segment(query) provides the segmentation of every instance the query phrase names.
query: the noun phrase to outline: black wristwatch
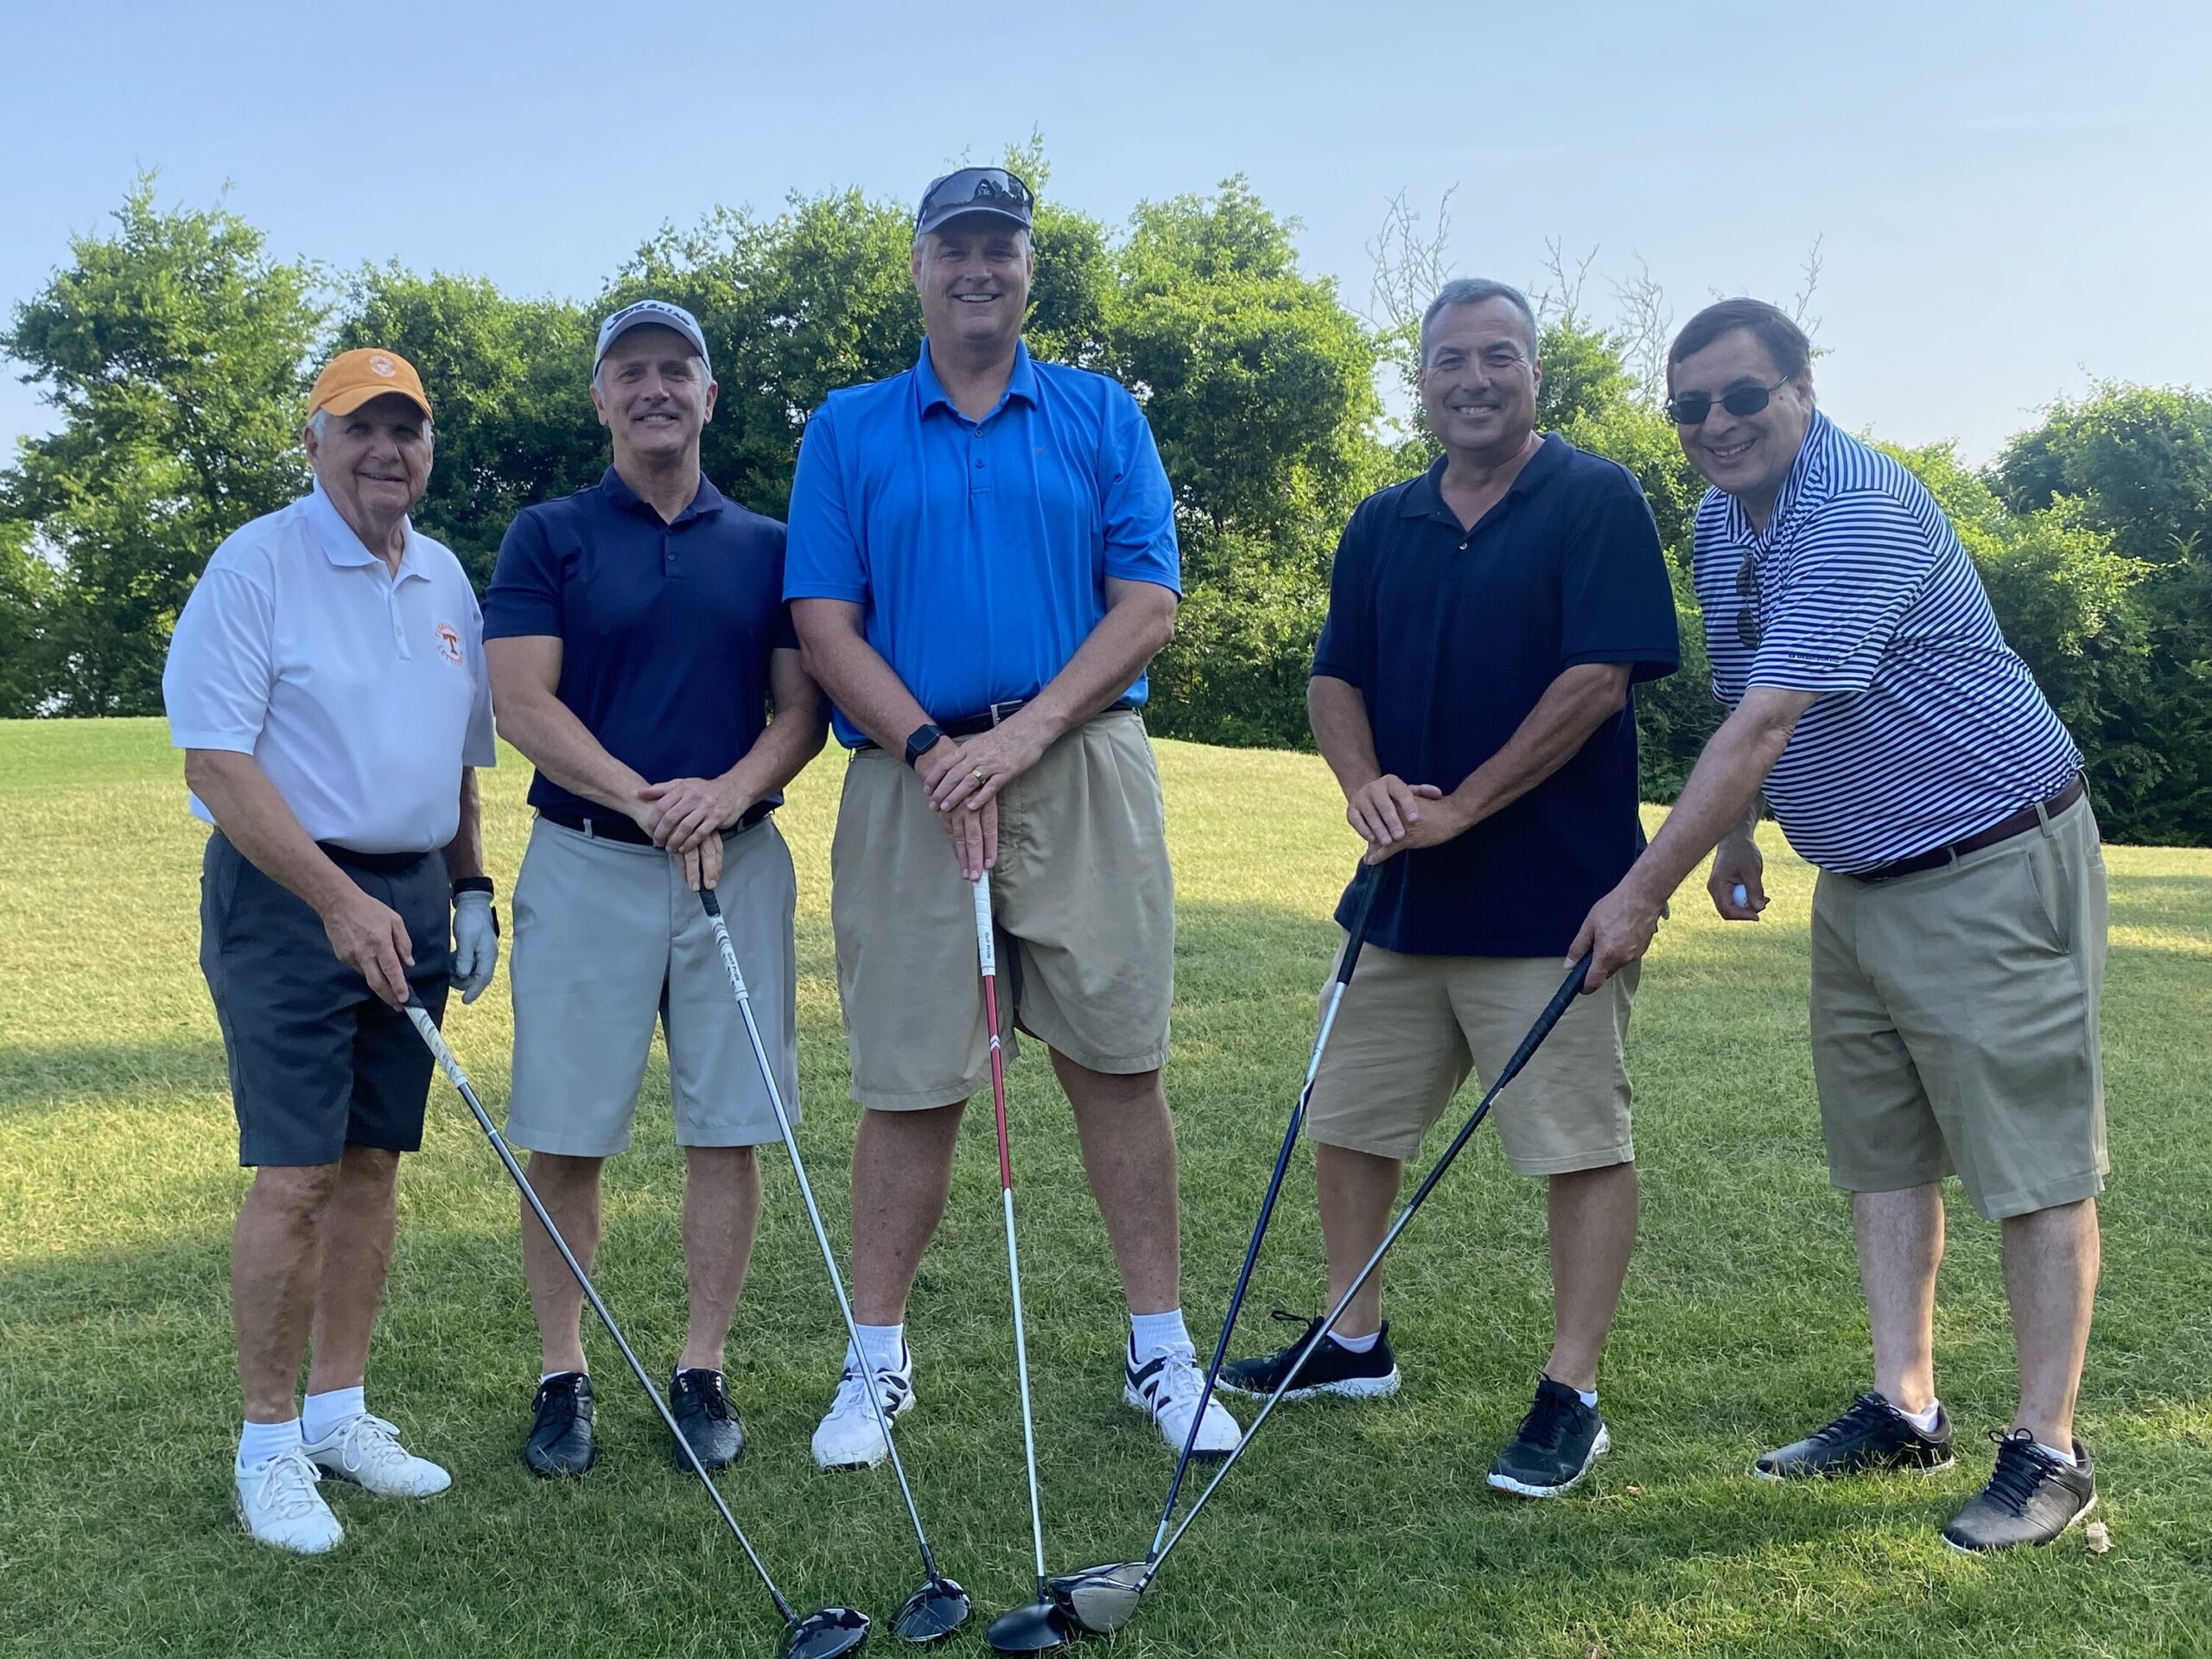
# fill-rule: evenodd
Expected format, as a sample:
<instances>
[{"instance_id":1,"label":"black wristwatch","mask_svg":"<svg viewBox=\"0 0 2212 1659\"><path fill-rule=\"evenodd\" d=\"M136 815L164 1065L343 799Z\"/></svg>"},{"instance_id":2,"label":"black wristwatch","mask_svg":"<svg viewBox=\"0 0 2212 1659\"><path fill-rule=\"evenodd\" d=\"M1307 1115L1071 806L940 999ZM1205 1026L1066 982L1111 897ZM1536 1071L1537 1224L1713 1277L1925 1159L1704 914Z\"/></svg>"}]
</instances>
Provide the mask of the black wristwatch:
<instances>
[{"instance_id":1,"label":"black wristwatch","mask_svg":"<svg viewBox=\"0 0 2212 1659\"><path fill-rule=\"evenodd\" d=\"M942 741L943 734L934 723L925 722L907 737L905 747L905 760L909 768Z\"/></svg>"}]
</instances>

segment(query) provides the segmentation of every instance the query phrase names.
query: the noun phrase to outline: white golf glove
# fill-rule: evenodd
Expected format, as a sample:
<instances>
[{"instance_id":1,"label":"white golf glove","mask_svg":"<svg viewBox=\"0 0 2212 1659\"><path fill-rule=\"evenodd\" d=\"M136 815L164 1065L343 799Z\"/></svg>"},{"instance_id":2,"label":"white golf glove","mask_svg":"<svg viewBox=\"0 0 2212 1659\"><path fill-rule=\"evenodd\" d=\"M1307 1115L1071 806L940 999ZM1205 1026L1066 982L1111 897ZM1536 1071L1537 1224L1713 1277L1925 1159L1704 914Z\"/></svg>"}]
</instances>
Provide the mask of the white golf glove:
<instances>
[{"instance_id":1,"label":"white golf glove","mask_svg":"<svg viewBox=\"0 0 2212 1659\"><path fill-rule=\"evenodd\" d=\"M454 944L450 977L452 984L461 990L463 1004L473 1003L488 985L496 969L499 950L498 930L490 893L471 890L456 894L454 899L453 934Z\"/></svg>"}]
</instances>

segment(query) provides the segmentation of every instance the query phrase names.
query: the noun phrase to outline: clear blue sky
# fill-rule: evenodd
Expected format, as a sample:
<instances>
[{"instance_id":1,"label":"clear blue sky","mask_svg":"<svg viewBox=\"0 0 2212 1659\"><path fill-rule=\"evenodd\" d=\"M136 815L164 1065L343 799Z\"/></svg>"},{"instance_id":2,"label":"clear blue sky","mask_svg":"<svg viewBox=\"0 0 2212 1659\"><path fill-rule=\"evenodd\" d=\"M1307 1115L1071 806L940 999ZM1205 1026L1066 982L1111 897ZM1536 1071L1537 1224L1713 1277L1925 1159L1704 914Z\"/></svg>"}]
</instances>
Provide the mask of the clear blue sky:
<instances>
[{"instance_id":1,"label":"clear blue sky","mask_svg":"<svg viewBox=\"0 0 2212 1659\"><path fill-rule=\"evenodd\" d=\"M5 0L0 44L10 63L0 130L0 304L12 308L66 258L68 235L99 226L139 168L159 167L164 200L205 204L222 188L283 254L485 273L508 290L587 296L658 224L690 222L715 203L772 207L787 193L848 186L909 200L933 170L1042 131L1052 166L1048 193L1116 224L1137 200L1199 190L1241 171L1270 206L1300 220L1303 259L1366 307L1371 238L1395 191L1427 205L1456 184L1454 257L1461 271L1529 281L1550 236L1599 257L1587 296L1599 309L1639 256L1667 289L1678 321L1717 290L1789 298L1806 245L1821 236L1819 395L1838 419L1907 442L1954 437L1976 459L2090 376L2212 385L2212 124L2204 117L2212 6L1967 0L1826 6L1630 3L1092 3L984 10L808 0L798 4L283 4L38 6ZM0 384L0 442L44 423L29 390Z\"/></svg>"}]
</instances>

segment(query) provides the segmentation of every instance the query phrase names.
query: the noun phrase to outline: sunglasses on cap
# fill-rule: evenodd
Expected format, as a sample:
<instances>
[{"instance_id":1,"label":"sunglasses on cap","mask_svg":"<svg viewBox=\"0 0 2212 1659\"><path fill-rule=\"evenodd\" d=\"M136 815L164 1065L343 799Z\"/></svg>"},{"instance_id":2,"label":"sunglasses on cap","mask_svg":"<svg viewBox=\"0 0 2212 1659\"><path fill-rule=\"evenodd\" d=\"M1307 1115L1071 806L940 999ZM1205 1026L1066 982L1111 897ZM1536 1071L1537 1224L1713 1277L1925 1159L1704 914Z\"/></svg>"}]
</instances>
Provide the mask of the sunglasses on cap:
<instances>
[{"instance_id":1,"label":"sunglasses on cap","mask_svg":"<svg viewBox=\"0 0 2212 1659\"><path fill-rule=\"evenodd\" d=\"M1025 181L1002 167L975 167L960 169L933 181L925 192L916 218L917 232L925 232L962 213L983 212L1010 219L1027 226L1031 221L1034 203L1034 194Z\"/></svg>"},{"instance_id":2,"label":"sunglasses on cap","mask_svg":"<svg viewBox=\"0 0 2212 1659\"><path fill-rule=\"evenodd\" d=\"M1706 392L1686 392L1669 398L1662 407L1668 419L1679 426L1695 427L1705 423L1716 402L1731 415L1744 419L1766 410L1772 393L1789 383L1791 377L1787 375L1770 386L1747 385L1732 388L1717 398Z\"/></svg>"}]
</instances>

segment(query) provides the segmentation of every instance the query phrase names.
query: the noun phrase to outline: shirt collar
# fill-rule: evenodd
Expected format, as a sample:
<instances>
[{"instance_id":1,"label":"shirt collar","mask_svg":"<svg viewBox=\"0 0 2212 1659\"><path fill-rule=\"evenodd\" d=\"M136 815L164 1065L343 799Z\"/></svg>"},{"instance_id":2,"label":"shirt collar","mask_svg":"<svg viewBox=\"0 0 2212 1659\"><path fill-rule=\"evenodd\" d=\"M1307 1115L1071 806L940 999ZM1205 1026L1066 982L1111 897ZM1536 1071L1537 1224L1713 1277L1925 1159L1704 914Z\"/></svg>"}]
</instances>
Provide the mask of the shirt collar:
<instances>
[{"instance_id":1,"label":"shirt collar","mask_svg":"<svg viewBox=\"0 0 2212 1659\"><path fill-rule=\"evenodd\" d=\"M358 567L383 564L383 559L365 546L317 480L313 483L306 505L308 522L318 546L334 567ZM404 521L404 552L392 580L398 582L415 577L428 579L417 556L418 537L409 520Z\"/></svg>"},{"instance_id":2,"label":"shirt collar","mask_svg":"<svg viewBox=\"0 0 2212 1659\"><path fill-rule=\"evenodd\" d=\"M1747 543L1770 542L1801 504L1819 499L1825 493L1828 459L1834 434L1833 424L1816 408L1812 413L1803 441L1781 488L1764 536L1752 526L1738 499L1730 496L1729 529L1733 540Z\"/></svg>"},{"instance_id":3,"label":"shirt collar","mask_svg":"<svg viewBox=\"0 0 2212 1659\"><path fill-rule=\"evenodd\" d=\"M1460 528L1459 518L1441 497L1441 485L1449 458L1440 454L1423 474L1411 482L1401 504L1401 515L1407 518L1440 517L1449 521L1455 529ZM1537 449L1516 476L1502 501L1531 495L1566 463L1568 444L1557 432L1544 435Z\"/></svg>"},{"instance_id":4,"label":"shirt collar","mask_svg":"<svg viewBox=\"0 0 2212 1659\"><path fill-rule=\"evenodd\" d=\"M635 493L611 464L603 474L600 487L609 502L621 511L641 514L657 524L660 522L658 511ZM702 471L692 501L668 525L672 528L697 518L719 513L728 502Z\"/></svg>"},{"instance_id":5,"label":"shirt collar","mask_svg":"<svg viewBox=\"0 0 2212 1659\"><path fill-rule=\"evenodd\" d=\"M925 335L920 348L915 369L918 413L925 416L933 408L941 407L958 413L933 368L928 340ZM1017 340L1014 363L1004 393L991 412L995 415L1007 401L1019 397L1034 408L1038 404L1038 377L1024 341Z\"/></svg>"}]
</instances>

